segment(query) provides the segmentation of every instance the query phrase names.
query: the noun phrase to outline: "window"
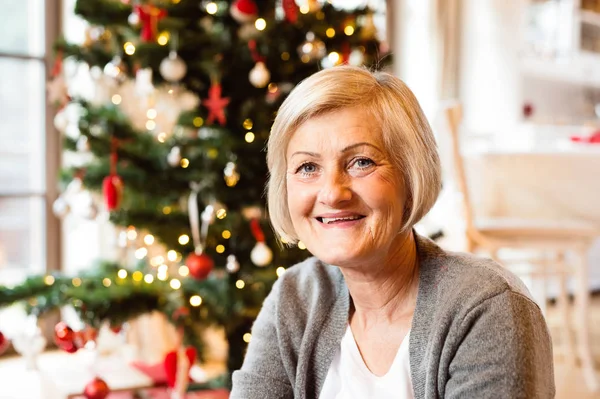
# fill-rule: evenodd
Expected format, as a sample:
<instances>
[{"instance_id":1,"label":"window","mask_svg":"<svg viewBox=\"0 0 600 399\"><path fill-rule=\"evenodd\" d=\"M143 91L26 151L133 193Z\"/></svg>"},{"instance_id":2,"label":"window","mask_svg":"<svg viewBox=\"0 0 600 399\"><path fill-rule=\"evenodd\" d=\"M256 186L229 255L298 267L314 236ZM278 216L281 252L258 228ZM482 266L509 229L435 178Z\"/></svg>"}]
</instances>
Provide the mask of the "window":
<instances>
[{"instance_id":1,"label":"window","mask_svg":"<svg viewBox=\"0 0 600 399\"><path fill-rule=\"evenodd\" d=\"M0 130L0 285L12 285L21 281L28 275L58 269L59 265L59 246L58 223L50 210L56 195L56 182L59 148L59 138L52 125L53 109L46 101L45 85L53 59L52 44L56 39L58 30L59 0L3 0L1 5L0 22L4 30L0 38ZM21 326L15 319L19 313L16 309L3 309L0 314L0 330L8 336L14 335Z\"/></svg>"}]
</instances>

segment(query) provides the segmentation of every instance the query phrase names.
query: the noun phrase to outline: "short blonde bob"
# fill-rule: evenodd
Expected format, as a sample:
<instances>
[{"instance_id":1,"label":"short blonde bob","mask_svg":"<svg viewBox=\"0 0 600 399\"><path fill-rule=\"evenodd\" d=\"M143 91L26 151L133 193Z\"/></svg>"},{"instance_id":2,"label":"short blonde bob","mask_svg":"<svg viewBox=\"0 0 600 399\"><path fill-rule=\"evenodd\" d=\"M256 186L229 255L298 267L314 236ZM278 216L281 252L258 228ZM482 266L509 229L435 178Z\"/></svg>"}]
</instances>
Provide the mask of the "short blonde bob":
<instances>
[{"instance_id":1,"label":"short blonde bob","mask_svg":"<svg viewBox=\"0 0 600 399\"><path fill-rule=\"evenodd\" d=\"M267 161L270 175L267 187L268 209L273 228L283 241L292 244L297 243L299 239L293 226L288 207L286 178L287 168L286 152L290 140L297 128L309 119L341 109L359 107L367 111L373 122L373 132L380 131L392 163L400 173L407 192L405 215L402 231L412 228L433 206L441 190L441 169L436 143L429 124L414 94L401 80L386 72L371 72L365 68L349 66L338 66L315 73L296 86L280 107L271 131L267 147Z\"/></svg>"}]
</instances>

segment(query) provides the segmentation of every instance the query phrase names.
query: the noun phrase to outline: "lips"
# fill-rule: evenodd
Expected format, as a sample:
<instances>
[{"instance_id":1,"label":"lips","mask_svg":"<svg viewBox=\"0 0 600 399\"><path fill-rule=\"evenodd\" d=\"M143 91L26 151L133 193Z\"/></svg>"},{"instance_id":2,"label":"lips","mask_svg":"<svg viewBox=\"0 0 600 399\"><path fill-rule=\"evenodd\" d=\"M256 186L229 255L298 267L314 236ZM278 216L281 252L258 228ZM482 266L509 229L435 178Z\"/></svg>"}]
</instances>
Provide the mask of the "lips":
<instances>
[{"instance_id":1,"label":"lips","mask_svg":"<svg viewBox=\"0 0 600 399\"><path fill-rule=\"evenodd\" d=\"M317 216L316 218L319 222L324 224L329 225L347 222L362 219L366 216L358 214L341 214L339 215L327 215Z\"/></svg>"}]
</instances>

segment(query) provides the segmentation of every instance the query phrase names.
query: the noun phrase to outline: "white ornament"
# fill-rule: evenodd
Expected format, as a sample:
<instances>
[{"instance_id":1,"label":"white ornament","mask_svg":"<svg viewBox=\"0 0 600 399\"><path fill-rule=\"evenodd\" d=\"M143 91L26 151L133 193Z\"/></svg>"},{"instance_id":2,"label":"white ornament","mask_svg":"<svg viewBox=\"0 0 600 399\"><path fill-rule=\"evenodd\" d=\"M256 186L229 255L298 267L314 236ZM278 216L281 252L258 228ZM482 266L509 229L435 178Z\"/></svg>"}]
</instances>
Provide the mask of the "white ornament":
<instances>
[{"instance_id":1,"label":"white ornament","mask_svg":"<svg viewBox=\"0 0 600 399\"><path fill-rule=\"evenodd\" d=\"M83 183L81 179L77 177L76 177L68 184L65 193L69 195L80 193L83 189Z\"/></svg>"},{"instance_id":2,"label":"white ornament","mask_svg":"<svg viewBox=\"0 0 600 399\"><path fill-rule=\"evenodd\" d=\"M255 65L249 74L249 80L253 86L259 88L263 88L269 83L270 79L270 71L266 67L265 63L258 61Z\"/></svg>"},{"instance_id":3,"label":"white ornament","mask_svg":"<svg viewBox=\"0 0 600 399\"><path fill-rule=\"evenodd\" d=\"M70 207L66 200L61 196L59 196L54 202L52 208L53 212L55 216L62 219L63 218L67 216L70 211Z\"/></svg>"},{"instance_id":4,"label":"white ornament","mask_svg":"<svg viewBox=\"0 0 600 399\"><path fill-rule=\"evenodd\" d=\"M90 146L89 141L87 136L82 136L81 136L77 139L76 146L77 151L82 152L86 152L90 150Z\"/></svg>"},{"instance_id":5,"label":"white ornament","mask_svg":"<svg viewBox=\"0 0 600 399\"><path fill-rule=\"evenodd\" d=\"M348 60L350 65L357 66L359 66L363 64L364 60L364 55L362 51L358 49L354 49L350 54L349 58Z\"/></svg>"},{"instance_id":6,"label":"white ornament","mask_svg":"<svg viewBox=\"0 0 600 399\"><path fill-rule=\"evenodd\" d=\"M179 165L182 158L181 154L181 150L179 146L174 146L170 151L167 157L167 160L170 166L175 167Z\"/></svg>"},{"instance_id":7,"label":"white ornament","mask_svg":"<svg viewBox=\"0 0 600 399\"><path fill-rule=\"evenodd\" d=\"M135 90L137 95L141 97L146 97L153 93L154 89L154 86L152 82L152 68L141 68L136 71Z\"/></svg>"},{"instance_id":8,"label":"white ornament","mask_svg":"<svg viewBox=\"0 0 600 399\"><path fill-rule=\"evenodd\" d=\"M134 12L128 16L128 22L130 26L137 27L140 23L140 19L138 14Z\"/></svg>"},{"instance_id":9,"label":"white ornament","mask_svg":"<svg viewBox=\"0 0 600 399\"><path fill-rule=\"evenodd\" d=\"M162 61L159 67L159 70L164 79L172 83L175 83L181 80L185 75L187 71L187 67L184 61L179 57L175 51L171 51L168 57L163 60Z\"/></svg>"},{"instance_id":10,"label":"white ornament","mask_svg":"<svg viewBox=\"0 0 600 399\"><path fill-rule=\"evenodd\" d=\"M78 195L76 199L72 202L73 206L73 213L82 218L92 220L96 218L98 214L98 208L94 201L90 192L86 191Z\"/></svg>"},{"instance_id":11,"label":"white ornament","mask_svg":"<svg viewBox=\"0 0 600 399\"><path fill-rule=\"evenodd\" d=\"M62 72L48 82L46 86L47 87L48 101L53 104L57 104L62 105L68 102L69 98L68 89L66 84Z\"/></svg>"},{"instance_id":12,"label":"white ornament","mask_svg":"<svg viewBox=\"0 0 600 399\"><path fill-rule=\"evenodd\" d=\"M69 123L68 118L64 109L57 113L54 119L54 125L57 130L63 134L66 130Z\"/></svg>"},{"instance_id":13,"label":"white ornament","mask_svg":"<svg viewBox=\"0 0 600 399\"><path fill-rule=\"evenodd\" d=\"M240 265L235 256L235 255L231 254L233 255L228 255L226 265L226 270L230 273L234 273L240 270Z\"/></svg>"},{"instance_id":14,"label":"white ornament","mask_svg":"<svg viewBox=\"0 0 600 399\"><path fill-rule=\"evenodd\" d=\"M258 266L265 266L269 264L273 258L273 254L270 248L263 242L258 242L252 250L250 254L251 261Z\"/></svg>"}]
</instances>

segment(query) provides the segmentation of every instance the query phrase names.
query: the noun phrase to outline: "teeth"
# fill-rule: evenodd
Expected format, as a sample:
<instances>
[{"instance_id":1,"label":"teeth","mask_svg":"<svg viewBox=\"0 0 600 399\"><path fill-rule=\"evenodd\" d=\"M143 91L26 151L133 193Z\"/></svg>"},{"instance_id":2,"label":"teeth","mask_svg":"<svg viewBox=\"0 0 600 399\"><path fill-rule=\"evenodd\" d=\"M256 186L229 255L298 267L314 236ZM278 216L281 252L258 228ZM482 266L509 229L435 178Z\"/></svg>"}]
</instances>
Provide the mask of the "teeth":
<instances>
[{"instance_id":1,"label":"teeth","mask_svg":"<svg viewBox=\"0 0 600 399\"><path fill-rule=\"evenodd\" d=\"M337 221L354 220L361 218L361 216L357 215L358 216L353 216L341 218L322 218L322 222L326 224L332 223Z\"/></svg>"}]
</instances>

